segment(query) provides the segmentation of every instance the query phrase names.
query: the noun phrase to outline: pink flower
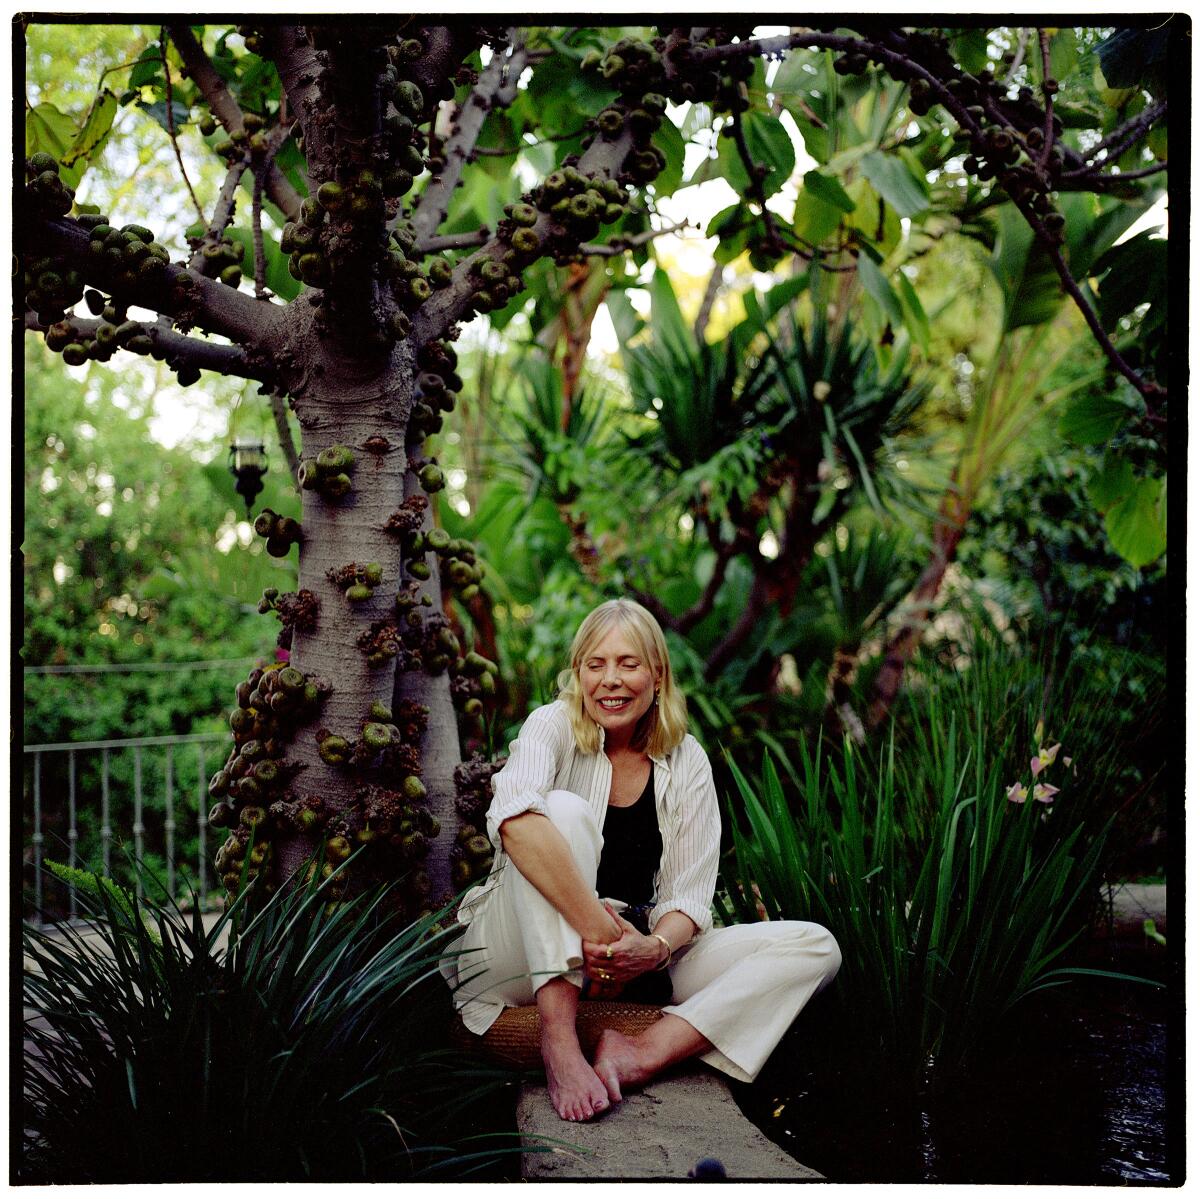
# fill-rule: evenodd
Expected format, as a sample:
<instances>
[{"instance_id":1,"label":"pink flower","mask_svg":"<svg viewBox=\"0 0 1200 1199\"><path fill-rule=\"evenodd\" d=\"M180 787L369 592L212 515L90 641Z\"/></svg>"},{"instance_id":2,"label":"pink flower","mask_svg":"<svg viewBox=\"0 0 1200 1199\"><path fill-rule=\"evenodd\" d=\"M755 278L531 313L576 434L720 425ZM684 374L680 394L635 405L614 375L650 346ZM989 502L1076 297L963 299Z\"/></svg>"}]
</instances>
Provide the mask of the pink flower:
<instances>
[{"instance_id":1,"label":"pink flower","mask_svg":"<svg viewBox=\"0 0 1200 1199\"><path fill-rule=\"evenodd\" d=\"M1054 762L1062 743L1057 743L1049 748L1040 748L1037 756L1031 759L1031 771L1035 778L1048 766Z\"/></svg>"},{"instance_id":2,"label":"pink flower","mask_svg":"<svg viewBox=\"0 0 1200 1199\"><path fill-rule=\"evenodd\" d=\"M1006 794L1007 799L1012 802L1022 804L1026 801L1028 794L1028 789L1019 783L1014 783L1009 789Z\"/></svg>"},{"instance_id":3,"label":"pink flower","mask_svg":"<svg viewBox=\"0 0 1200 1199\"><path fill-rule=\"evenodd\" d=\"M1051 802L1056 794L1059 792L1059 788L1053 786L1048 784L1037 784L1034 789L1033 796L1036 801L1047 804Z\"/></svg>"}]
</instances>

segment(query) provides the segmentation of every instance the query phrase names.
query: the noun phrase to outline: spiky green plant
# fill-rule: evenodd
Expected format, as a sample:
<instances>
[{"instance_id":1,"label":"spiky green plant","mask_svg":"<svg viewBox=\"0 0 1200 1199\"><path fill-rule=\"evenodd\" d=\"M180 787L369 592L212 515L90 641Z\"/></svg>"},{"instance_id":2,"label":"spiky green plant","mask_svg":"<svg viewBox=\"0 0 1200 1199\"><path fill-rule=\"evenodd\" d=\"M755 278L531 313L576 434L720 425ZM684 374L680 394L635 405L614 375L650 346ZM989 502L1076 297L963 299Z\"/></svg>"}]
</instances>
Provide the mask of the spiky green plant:
<instances>
[{"instance_id":1,"label":"spiky green plant","mask_svg":"<svg viewBox=\"0 0 1200 1199\"><path fill-rule=\"evenodd\" d=\"M756 784L730 762L738 796L729 802L734 845L729 902L742 919L758 919L760 904L770 918L812 919L829 927L844 954L834 1007L847 1055L864 1074L913 1086L939 1086L970 1063L1021 1000L1080 975L1103 973L1073 964L1068 952L1084 932L1099 886L1099 869L1111 818L1089 776L1104 767L1103 758L1066 765L1067 749L1057 763L1059 792L1048 805L1034 800L1029 745L1036 756L1043 693L1011 693L993 676L971 687L928 688L912 699L912 739L902 747L893 734L880 750L800 746L798 768L783 758L784 779L767 752ZM1020 803L1009 797L1022 778L1029 785ZM1063 711L1058 727L1068 730L1076 726Z\"/></svg>"},{"instance_id":2,"label":"spiky green plant","mask_svg":"<svg viewBox=\"0 0 1200 1199\"><path fill-rule=\"evenodd\" d=\"M85 925L24 929L24 1147L17 1177L26 1183L64 1183L385 1180L468 1177L516 1148L515 1136L505 1135L494 1103L512 1076L469 1060L447 1048L448 994L436 968L446 940L432 918L405 925L393 914L384 891L332 906L324 889L312 885L280 888L251 913L244 895L207 930L199 910L186 915L173 905L139 909L132 898L99 881L78 891ZM481 1099L490 1101L491 1135L477 1134L463 1118Z\"/></svg>"}]
</instances>

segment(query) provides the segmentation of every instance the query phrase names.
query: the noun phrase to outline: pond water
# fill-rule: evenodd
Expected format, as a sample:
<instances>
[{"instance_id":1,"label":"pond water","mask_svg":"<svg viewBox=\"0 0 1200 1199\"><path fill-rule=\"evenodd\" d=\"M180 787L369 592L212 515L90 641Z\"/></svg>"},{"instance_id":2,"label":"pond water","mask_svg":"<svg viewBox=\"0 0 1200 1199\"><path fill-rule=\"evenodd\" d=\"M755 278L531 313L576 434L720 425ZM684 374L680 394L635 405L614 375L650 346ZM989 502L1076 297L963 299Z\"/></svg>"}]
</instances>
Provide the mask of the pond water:
<instances>
[{"instance_id":1,"label":"pond water","mask_svg":"<svg viewBox=\"0 0 1200 1199\"><path fill-rule=\"evenodd\" d=\"M1006 1032L1003 1048L973 1070L969 1079L939 1097L903 1101L881 1099L882 1090L851 1082L828 1056L812 1050L824 1019L815 1011L806 1050L804 1016L753 1086L735 1086L735 1095L744 1112L774 1141L831 1181L1020 1184L1168 1184L1182 1179L1182 1145L1168 1144L1167 1109L1169 1002L1163 989L1091 980L1047 993L1037 1008L1020 1013Z\"/></svg>"}]
</instances>

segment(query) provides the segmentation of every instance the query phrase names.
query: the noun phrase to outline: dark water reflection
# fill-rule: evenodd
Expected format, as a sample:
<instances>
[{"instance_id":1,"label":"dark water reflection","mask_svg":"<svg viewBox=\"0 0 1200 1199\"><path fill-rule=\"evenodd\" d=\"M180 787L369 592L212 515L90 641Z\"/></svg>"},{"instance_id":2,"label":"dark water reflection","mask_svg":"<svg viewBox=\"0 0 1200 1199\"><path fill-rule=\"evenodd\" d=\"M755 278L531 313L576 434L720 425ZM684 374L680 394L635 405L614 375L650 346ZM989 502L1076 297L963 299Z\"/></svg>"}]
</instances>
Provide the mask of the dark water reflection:
<instances>
[{"instance_id":1,"label":"dark water reflection","mask_svg":"<svg viewBox=\"0 0 1200 1199\"><path fill-rule=\"evenodd\" d=\"M743 1110L773 1140L832 1181L871 1182L1098 1184L1162 1184L1171 1182L1167 1140L1168 1002L1164 991L1133 985L1090 981L1047 994L1037 1008L1015 1013L992 1050L966 1081L939 1096L922 1099L888 1097L884 1086L851 1078L837 1063L832 1012L818 1001L808 1022L803 1017L753 1087L734 1088Z\"/></svg>"}]
</instances>

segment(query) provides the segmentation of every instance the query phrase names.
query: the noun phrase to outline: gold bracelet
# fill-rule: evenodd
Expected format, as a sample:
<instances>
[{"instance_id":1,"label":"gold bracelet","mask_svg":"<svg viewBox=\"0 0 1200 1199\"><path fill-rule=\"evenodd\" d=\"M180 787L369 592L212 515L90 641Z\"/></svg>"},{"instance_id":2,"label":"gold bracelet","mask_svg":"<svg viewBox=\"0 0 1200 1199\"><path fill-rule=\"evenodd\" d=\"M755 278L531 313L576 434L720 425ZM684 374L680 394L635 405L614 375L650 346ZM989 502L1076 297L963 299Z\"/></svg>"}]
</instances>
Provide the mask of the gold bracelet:
<instances>
[{"instance_id":1,"label":"gold bracelet","mask_svg":"<svg viewBox=\"0 0 1200 1199\"><path fill-rule=\"evenodd\" d=\"M656 933L651 933L650 936L660 941L666 948L668 952L666 956L661 963L657 964L654 969L659 970L665 969L669 964L674 951L669 941L661 935Z\"/></svg>"}]
</instances>

